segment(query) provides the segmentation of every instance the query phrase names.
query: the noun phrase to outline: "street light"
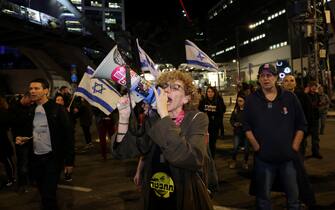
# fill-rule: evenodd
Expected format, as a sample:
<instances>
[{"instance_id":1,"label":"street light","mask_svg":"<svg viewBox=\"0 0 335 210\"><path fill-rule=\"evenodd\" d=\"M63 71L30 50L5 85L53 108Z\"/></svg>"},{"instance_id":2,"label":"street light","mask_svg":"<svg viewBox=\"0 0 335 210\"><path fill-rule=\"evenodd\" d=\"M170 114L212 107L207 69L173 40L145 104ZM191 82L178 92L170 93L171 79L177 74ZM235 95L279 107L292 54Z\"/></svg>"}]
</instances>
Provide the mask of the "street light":
<instances>
[{"instance_id":1,"label":"street light","mask_svg":"<svg viewBox=\"0 0 335 210\"><path fill-rule=\"evenodd\" d=\"M239 86L240 82L240 63L239 48L239 27L241 26L236 26L235 29L235 34L236 38L235 36L236 42L236 55L237 71L237 83Z\"/></svg>"}]
</instances>

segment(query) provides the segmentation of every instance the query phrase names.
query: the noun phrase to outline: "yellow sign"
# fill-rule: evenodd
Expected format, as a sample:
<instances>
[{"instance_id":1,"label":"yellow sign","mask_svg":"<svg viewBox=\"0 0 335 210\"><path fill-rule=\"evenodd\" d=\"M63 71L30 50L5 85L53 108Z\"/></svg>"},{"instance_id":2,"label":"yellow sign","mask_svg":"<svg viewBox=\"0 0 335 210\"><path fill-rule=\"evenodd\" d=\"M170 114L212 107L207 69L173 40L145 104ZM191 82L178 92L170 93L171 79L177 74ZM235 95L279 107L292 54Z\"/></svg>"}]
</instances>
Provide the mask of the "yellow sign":
<instances>
[{"instance_id":1,"label":"yellow sign","mask_svg":"<svg viewBox=\"0 0 335 210\"><path fill-rule=\"evenodd\" d=\"M156 172L152 177L150 181L150 186L154 191L157 196L163 198L168 198L170 197L170 193L174 192L174 183L171 177L166 174L167 173L161 172Z\"/></svg>"}]
</instances>

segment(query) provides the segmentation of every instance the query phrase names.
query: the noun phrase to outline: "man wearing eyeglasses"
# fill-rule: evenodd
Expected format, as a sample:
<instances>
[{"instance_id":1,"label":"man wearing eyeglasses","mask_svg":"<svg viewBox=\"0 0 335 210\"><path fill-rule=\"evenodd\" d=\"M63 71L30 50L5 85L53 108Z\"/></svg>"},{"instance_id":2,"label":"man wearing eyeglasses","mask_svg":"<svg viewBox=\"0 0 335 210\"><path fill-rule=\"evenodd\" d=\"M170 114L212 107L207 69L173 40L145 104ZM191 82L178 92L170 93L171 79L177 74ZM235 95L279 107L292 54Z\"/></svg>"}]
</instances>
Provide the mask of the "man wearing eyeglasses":
<instances>
[{"instance_id":1,"label":"man wearing eyeglasses","mask_svg":"<svg viewBox=\"0 0 335 210\"><path fill-rule=\"evenodd\" d=\"M293 160L297 157L300 145L303 135L307 128L307 124L303 112L301 105L295 95L276 86L277 78L277 71L272 64L267 63L260 66L258 73L258 80L261 87L249 96L246 101L245 108L245 116L244 129L247 138L253 147L255 154L254 170L255 184L256 204L258 210L271 210L271 189L274 182L275 178L279 178L287 199L287 208L291 210L296 210L300 209L299 198L299 188L297 180L297 171Z\"/></svg>"}]
</instances>

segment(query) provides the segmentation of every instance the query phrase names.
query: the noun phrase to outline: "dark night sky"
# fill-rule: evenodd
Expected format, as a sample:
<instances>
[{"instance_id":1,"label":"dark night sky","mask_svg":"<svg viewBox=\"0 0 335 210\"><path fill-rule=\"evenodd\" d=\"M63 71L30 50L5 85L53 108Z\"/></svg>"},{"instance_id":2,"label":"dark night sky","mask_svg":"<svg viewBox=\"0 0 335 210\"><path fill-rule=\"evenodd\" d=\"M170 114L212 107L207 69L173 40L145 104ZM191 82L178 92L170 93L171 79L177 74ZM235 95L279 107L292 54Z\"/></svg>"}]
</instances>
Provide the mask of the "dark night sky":
<instances>
[{"instance_id":1,"label":"dark night sky","mask_svg":"<svg viewBox=\"0 0 335 210\"><path fill-rule=\"evenodd\" d=\"M130 32L131 36L134 38L139 38L142 47L156 63L170 63L177 65L185 61L184 39L189 39L193 41L190 35L195 34L195 30L200 20L205 18L209 9L213 7L220 0L207 0L203 1L195 0L183 0L184 5L192 21L191 24L182 13L182 7L179 0L146 0L142 1L138 0L125 0L125 13L126 31ZM44 8L56 8L48 4L55 1L46 1L42 4L40 0L30 0L31 7L47 13L51 15L52 11L44 11ZM26 6L28 1L24 0L9 0L15 3Z\"/></svg>"},{"instance_id":2,"label":"dark night sky","mask_svg":"<svg viewBox=\"0 0 335 210\"><path fill-rule=\"evenodd\" d=\"M194 31L197 24L201 20L205 18L209 9L216 4L219 0L196 1L194 0L183 0L186 9L193 23L187 21L186 17L183 17L182 10L179 0L164 0L132 1L125 1L126 30L130 32L133 37L139 38L142 47L156 63L171 63L176 66L181 63L185 62L185 54L184 39L191 39L188 35L190 31Z\"/></svg>"},{"instance_id":3,"label":"dark night sky","mask_svg":"<svg viewBox=\"0 0 335 210\"><path fill-rule=\"evenodd\" d=\"M174 21L182 17L181 13L182 7L179 0L154 0L138 1L134 1L128 0L130 1L125 1L125 8L127 19L130 22L141 20L146 20L150 21L157 22L161 20L167 20ZM209 9L220 0L208 0L204 1L188 0L183 0L184 5L189 14L192 20L202 15L206 15Z\"/></svg>"}]
</instances>

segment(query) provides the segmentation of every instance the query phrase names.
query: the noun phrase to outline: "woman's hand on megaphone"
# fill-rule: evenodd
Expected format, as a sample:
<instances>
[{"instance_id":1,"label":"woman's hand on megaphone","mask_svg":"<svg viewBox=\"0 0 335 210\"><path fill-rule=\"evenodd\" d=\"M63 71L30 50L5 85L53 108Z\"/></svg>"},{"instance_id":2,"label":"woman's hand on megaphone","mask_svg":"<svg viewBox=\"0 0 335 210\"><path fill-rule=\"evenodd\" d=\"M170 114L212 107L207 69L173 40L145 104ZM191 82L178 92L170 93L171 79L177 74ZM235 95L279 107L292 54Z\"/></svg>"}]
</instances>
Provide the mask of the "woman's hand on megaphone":
<instances>
[{"instance_id":1,"label":"woman's hand on megaphone","mask_svg":"<svg viewBox=\"0 0 335 210\"><path fill-rule=\"evenodd\" d=\"M129 118L131 113L130 105L130 101L128 95L123 95L125 96L122 96L117 104L117 108L119 112L119 121L124 122L129 122Z\"/></svg>"},{"instance_id":2,"label":"woman's hand on megaphone","mask_svg":"<svg viewBox=\"0 0 335 210\"><path fill-rule=\"evenodd\" d=\"M168 107L167 103L168 99L167 94L163 89L159 87L159 94L155 87L153 87L154 92L156 99L157 107L157 111L161 118L163 118L169 115L168 112Z\"/></svg>"}]
</instances>

